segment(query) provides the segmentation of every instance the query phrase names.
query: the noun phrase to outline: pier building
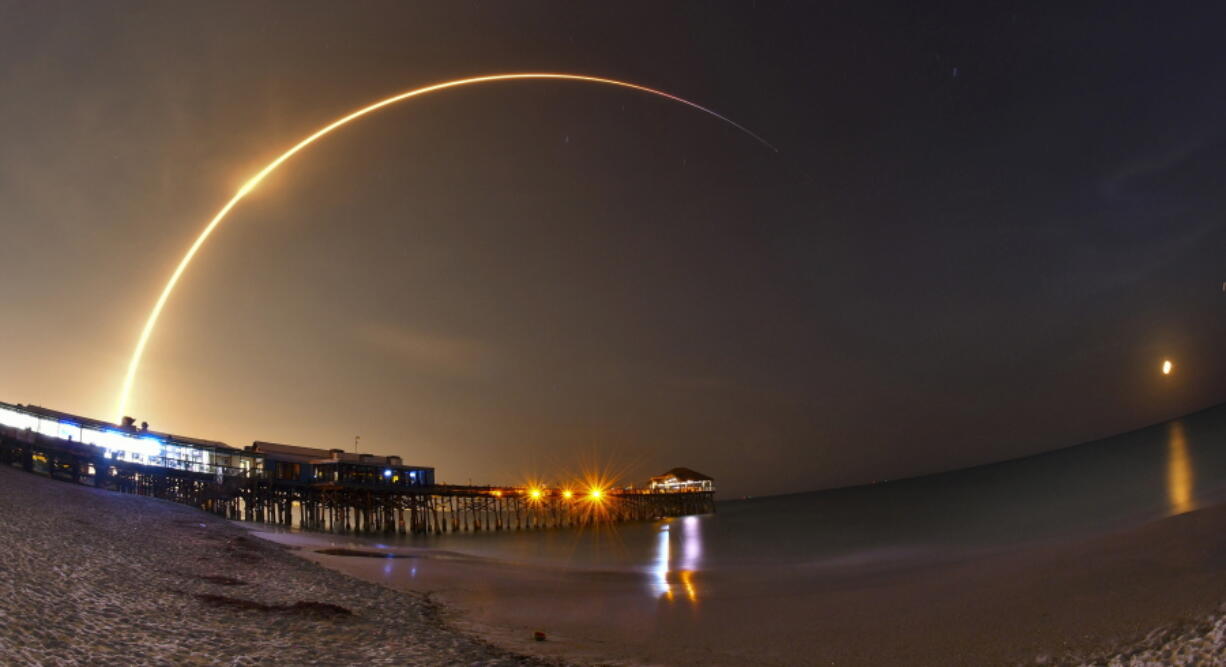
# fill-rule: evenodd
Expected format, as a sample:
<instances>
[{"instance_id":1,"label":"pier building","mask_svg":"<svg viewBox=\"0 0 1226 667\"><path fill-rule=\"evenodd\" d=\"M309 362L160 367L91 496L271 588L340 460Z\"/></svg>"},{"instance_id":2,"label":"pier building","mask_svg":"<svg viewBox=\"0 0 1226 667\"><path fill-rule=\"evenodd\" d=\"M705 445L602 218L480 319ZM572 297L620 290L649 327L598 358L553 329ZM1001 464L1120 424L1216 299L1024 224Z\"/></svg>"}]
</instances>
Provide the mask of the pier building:
<instances>
[{"instance_id":1,"label":"pier building","mask_svg":"<svg viewBox=\"0 0 1226 667\"><path fill-rule=\"evenodd\" d=\"M272 523L321 531L417 534L491 530L527 530L680 516L714 512L714 487L710 478L686 469L673 469L673 476L645 488L470 486L438 484L433 467L408 465L397 456L381 456L258 441L242 450L221 442L154 431L127 418L119 425L44 408L0 403L0 462L59 479L110 490L162 498L194 506L232 519Z\"/></svg>"},{"instance_id":2,"label":"pier building","mask_svg":"<svg viewBox=\"0 0 1226 667\"><path fill-rule=\"evenodd\" d=\"M149 430L147 423L137 426L130 418L120 425L38 406L13 405L0 402L0 428L8 428L13 435L27 432L49 438L98 448L101 461L123 462L155 467L161 467L223 477L261 475L263 471L263 458L221 442Z\"/></svg>"},{"instance_id":3,"label":"pier building","mask_svg":"<svg viewBox=\"0 0 1226 667\"><path fill-rule=\"evenodd\" d=\"M286 482L305 484L330 484L375 487L425 487L434 485L434 468L430 467L404 465L400 456L383 456L346 452L340 449L322 449L291 445L256 441L245 450L264 459L266 467L273 478Z\"/></svg>"},{"instance_id":4,"label":"pier building","mask_svg":"<svg viewBox=\"0 0 1226 667\"><path fill-rule=\"evenodd\" d=\"M679 467L672 469L661 475L652 477L649 482L649 488L654 491L667 493L686 492L714 492L714 481L711 477L684 467Z\"/></svg>"}]
</instances>

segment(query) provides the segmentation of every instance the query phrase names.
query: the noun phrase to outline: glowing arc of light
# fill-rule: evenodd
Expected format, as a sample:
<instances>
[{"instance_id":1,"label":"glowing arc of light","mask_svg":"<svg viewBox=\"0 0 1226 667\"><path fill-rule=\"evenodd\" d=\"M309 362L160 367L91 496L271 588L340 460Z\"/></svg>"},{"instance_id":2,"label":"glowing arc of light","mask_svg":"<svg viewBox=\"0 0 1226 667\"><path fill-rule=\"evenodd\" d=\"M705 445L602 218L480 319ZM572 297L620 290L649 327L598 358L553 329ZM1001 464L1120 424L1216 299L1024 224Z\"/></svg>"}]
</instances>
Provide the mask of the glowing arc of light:
<instances>
[{"instance_id":1,"label":"glowing arc of light","mask_svg":"<svg viewBox=\"0 0 1226 667\"><path fill-rule=\"evenodd\" d=\"M146 347L160 316L176 285L204 243L231 210L267 176L290 158L320 138L348 123L392 104L432 92L468 85L490 82L529 79L564 80L602 84L626 88L659 96L697 109L724 121L777 152L776 148L747 128L708 108L669 93L637 84L601 77L560 73L512 73L463 78L422 87L389 97L352 112L314 132L277 157L243 185L212 219L191 245L165 285L145 323L128 366L119 397L116 424L125 416L132 387Z\"/></svg>"}]
</instances>

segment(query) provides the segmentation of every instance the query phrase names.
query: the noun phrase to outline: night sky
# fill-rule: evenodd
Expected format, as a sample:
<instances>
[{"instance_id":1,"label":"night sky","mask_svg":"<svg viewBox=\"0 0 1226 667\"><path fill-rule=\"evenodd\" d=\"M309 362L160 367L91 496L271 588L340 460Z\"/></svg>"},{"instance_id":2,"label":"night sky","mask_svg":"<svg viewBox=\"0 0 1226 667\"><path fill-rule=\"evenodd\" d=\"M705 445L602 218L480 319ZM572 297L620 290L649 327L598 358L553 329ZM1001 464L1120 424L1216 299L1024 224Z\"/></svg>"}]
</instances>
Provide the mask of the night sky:
<instances>
[{"instance_id":1,"label":"night sky","mask_svg":"<svg viewBox=\"0 0 1226 667\"><path fill-rule=\"evenodd\" d=\"M1108 3L1077 9L1010 3L602 3L0 2L0 399L110 418L132 345L165 279L205 222L264 163L331 119L387 95L465 75L551 70L614 77L666 90L722 112L780 148L777 154L719 120L663 99L619 89L564 82L499 83L444 92L395 106L339 131L290 161L240 205L205 247L166 310L135 387L131 413L154 428L246 445L255 439L328 447L400 454L452 483L559 481L583 467L606 467L630 484L677 465L714 475L724 497L800 491L915 475L1031 454L1146 425L1226 400L1226 74L1221 17L1163 3Z\"/></svg>"}]
</instances>

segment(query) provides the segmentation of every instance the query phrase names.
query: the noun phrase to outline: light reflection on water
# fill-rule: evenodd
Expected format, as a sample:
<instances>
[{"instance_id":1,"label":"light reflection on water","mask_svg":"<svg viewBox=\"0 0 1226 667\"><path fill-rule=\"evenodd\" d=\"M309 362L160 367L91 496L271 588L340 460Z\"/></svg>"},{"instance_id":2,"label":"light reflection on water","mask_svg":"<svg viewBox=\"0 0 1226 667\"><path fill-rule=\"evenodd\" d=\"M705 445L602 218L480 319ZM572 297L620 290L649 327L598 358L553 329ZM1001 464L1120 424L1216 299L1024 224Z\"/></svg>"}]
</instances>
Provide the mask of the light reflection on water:
<instances>
[{"instance_id":1,"label":"light reflection on water","mask_svg":"<svg viewBox=\"0 0 1226 667\"><path fill-rule=\"evenodd\" d=\"M694 580L694 576L701 566L703 547L700 521L696 516L690 516L681 520L681 531L673 531L674 522L670 519L665 521L658 529L652 573L651 590L656 597L661 597L671 602L675 600L674 583L678 584L688 600L696 603L698 599L698 592ZM675 568L672 556L672 541L678 532L680 541L680 562Z\"/></svg>"},{"instance_id":2,"label":"light reflection on water","mask_svg":"<svg viewBox=\"0 0 1226 667\"><path fill-rule=\"evenodd\" d=\"M609 530L496 531L396 538L370 537L371 542L440 550L511 563L579 571L626 573L624 581L646 604L697 610L700 596L708 608L719 593L714 581L771 581L787 572L814 572L861 563L879 567L917 557L942 557L983 549L998 549L1038 541L1077 539L1112 532L1226 501L1226 405L1165 423L1059 451L989 466L876 485L772 497L721 501L713 515L607 525ZM398 562L392 576L412 578L413 572Z\"/></svg>"},{"instance_id":3,"label":"light reflection on water","mask_svg":"<svg viewBox=\"0 0 1226 667\"><path fill-rule=\"evenodd\" d=\"M671 585L668 579L670 555L670 523L666 522L659 529L656 541L656 549L653 567L653 577L652 588L655 595L672 599L672 592Z\"/></svg>"},{"instance_id":4,"label":"light reflection on water","mask_svg":"<svg viewBox=\"0 0 1226 667\"><path fill-rule=\"evenodd\" d=\"M697 516L688 516L683 519L683 556L682 569L692 571L700 569L703 552L703 547L700 522Z\"/></svg>"},{"instance_id":5,"label":"light reflection on water","mask_svg":"<svg viewBox=\"0 0 1226 667\"><path fill-rule=\"evenodd\" d=\"M1167 487L1170 510L1173 515L1191 511L1197 507L1193 499L1194 475L1184 424L1181 420L1168 423L1167 462Z\"/></svg>"}]
</instances>

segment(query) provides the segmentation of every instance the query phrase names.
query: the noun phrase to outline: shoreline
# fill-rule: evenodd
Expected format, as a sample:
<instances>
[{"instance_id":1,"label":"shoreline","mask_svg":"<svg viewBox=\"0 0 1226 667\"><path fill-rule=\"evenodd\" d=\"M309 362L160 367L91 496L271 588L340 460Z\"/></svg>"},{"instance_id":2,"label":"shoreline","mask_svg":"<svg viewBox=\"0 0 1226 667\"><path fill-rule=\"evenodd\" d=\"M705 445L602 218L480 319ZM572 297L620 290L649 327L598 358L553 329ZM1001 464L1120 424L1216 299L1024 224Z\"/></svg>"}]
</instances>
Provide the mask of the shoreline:
<instances>
[{"instance_id":1,"label":"shoreline","mask_svg":"<svg viewBox=\"0 0 1226 667\"><path fill-rule=\"evenodd\" d=\"M616 665L675 664L969 664L1226 665L1226 504L1215 505L1111 534L938 562L914 562L892 571L859 572L840 566L789 582L789 589L746 595L734 576L696 575L703 599L688 606L647 599L641 591L643 573L602 572L510 563L435 549L382 546L402 557L372 558L345 552L318 553L325 546L381 551L374 541L320 533L268 533L172 502L104 491L0 467L0 564L0 656L14 663L90 664L100 662L210 664L410 664L557 665L566 663ZM793 620L775 629L759 624L788 612ZM531 631L547 631L548 642L533 642Z\"/></svg>"},{"instance_id":2,"label":"shoreline","mask_svg":"<svg viewBox=\"0 0 1226 667\"><path fill-rule=\"evenodd\" d=\"M442 601L452 622L506 649L548 658L613 665L676 664L747 665L829 664L993 665L997 664L1118 665L1186 664L1226 666L1226 525L1226 504L1219 504L1107 534L966 555L941 561L901 562L897 568L856 570L838 564L808 577L798 571L787 589L754 593L730 576L711 575L696 580L704 598L685 615L652 615L653 603L642 604L642 574L597 572L502 562L427 549L381 545L344 535L297 533L259 534L266 539L298 547L297 555L356 577L401 591L426 593ZM319 553L330 548L385 552L409 557L383 558ZM549 641L537 645L528 638L536 628L549 633ZM621 605L630 610L622 616L610 611ZM414 577L403 574L416 563Z\"/></svg>"},{"instance_id":3,"label":"shoreline","mask_svg":"<svg viewBox=\"0 0 1226 667\"><path fill-rule=\"evenodd\" d=\"M440 606L428 596L399 593L322 567L221 518L190 507L147 497L122 494L57 481L0 465L0 583L0 656L6 664L266 664L555 665L559 663L511 653L449 625Z\"/></svg>"},{"instance_id":4,"label":"shoreline","mask_svg":"<svg viewBox=\"0 0 1226 667\"><path fill-rule=\"evenodd\" d=\"M583 597L592 592L613 596L626 587L635 588L640 577L632 572L571 570L493 560L485 557L430 548L377 545L377 538L354 540L354 536L300 531L263 531L251 526L251 535L288 549L298 557L350 577L408 595L422 595L439 602L439 612L450 625L477 636L509 652L562 663L619 667L673 664L626 653L601 638L560 626L549 618L556 603L562 615L572 605L561 597L551 601L558 583ZM511 595L491 591L490 586L502 582L512 585ZM495 613L493 622L486 613L502 606L510 607L510 617ZM546 640L540 643L532 638L535 631L546 632ZM524 612L527 618L513 618L519 612Z\"/></svg>"}]
</instances>

